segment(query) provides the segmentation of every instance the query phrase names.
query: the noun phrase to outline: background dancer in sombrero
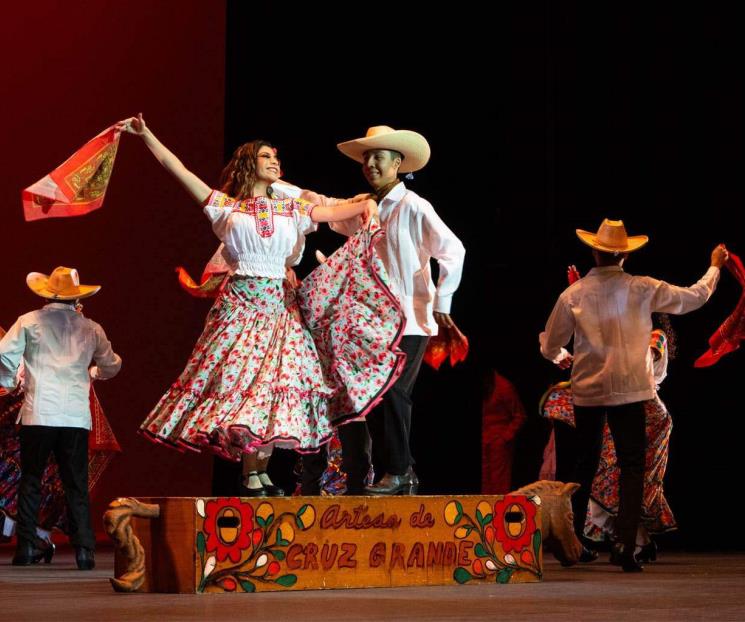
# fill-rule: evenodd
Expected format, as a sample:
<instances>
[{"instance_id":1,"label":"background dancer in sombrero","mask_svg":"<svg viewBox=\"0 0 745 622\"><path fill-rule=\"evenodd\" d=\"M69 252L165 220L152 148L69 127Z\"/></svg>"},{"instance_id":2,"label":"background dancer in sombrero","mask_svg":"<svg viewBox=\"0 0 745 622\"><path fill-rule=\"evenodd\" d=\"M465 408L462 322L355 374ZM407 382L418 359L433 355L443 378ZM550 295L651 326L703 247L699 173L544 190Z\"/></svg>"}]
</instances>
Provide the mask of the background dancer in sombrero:
<instances>
[{"instance_id":1,"label":"background dancer in sombrero","mask_svg":"<svg viewBox=\"0 0 745 622\"><path fill-rule=\"evenodd\" d=\"M711 255L711 267L695 285L687 288L679 287L648 277L631 276L622 271L626 256L648 242L647 236L627 236L623 222L605 219L596 233L577 230L578 238L592 248L596 267L561 294L540 336L541 354L564 369L572 366L572 386L579 455L576 462L574 479L582 486L572 498L576 534L582 539L591 486L598 466L603 427L606 417L615 446L620 472L620 499L616 528L619 537L610 558L628 572L642 571L642 567L634 556L643 495L645 452L645 422L644 401L655 398L655 385L649 339L652 327L651 315L654 311L681 314L697 309L709 299L719 278L720 268L728 257L723 245L716 246ZM574 337L574 357L563 348Z\"/></svg>"},{"instance_id":2,"label":"background dancer in sombrero","mask_svg":"<svg viewBox=\"0 0 745 622\"><path fill-rule=\"evenodd\" d=\"M643 500L635 550L636 561L647 562L656 560L656 546L651 536L677 529L677 524L664 492L664 478L668 460L672 418L658 393L660 385L667 375L668 360L676 357L676 337L667 314L654 313L652 317L654 327L649 345L653 360L655 387L655 398L644 402L646 429L646 441ZM616 522L619 506L619 470L614 444L607 423L604 427L598 469L593 480L590 502L584 528L584 535L592 541L616 540ZM569 481L573 475L564 472L567 468L571 469L574 456L575 434L574 409L570 382L562 382L549 388L541 402L540 413L554 423L556 471L556 480ZM579 561L592 561L597 555L585 548Z\"/></svg>"},{"instance_id":3,"label":"background dancer in sombrero","mask_svg":"<svg viewBox=\"0 0 745 622\"><path fill-rule=\"evenodd\" d=\"M24 401L20 411L21 430L20 434L21 478L18 502L17 544L13 565L26 565L51 560L54 550L53 544L38 538L37 523L42 494L42 480L50 453L54 453L67 500L70 523L70 539L76 551L78 569L87 570L94 568L95 537L90 523L88 477L88 443L92 420L89 398L91 379L106 379L118 374L122 360L114 353L102 327L76 311L76 301L96 294L101 286L81 285L76 269L57 267L50 276L31 272L26 279L29 289L49 301L42 309L20 316L0 342L0 386L13 391L17 387L19 366L24 365Z\"/></svg>"},{"instance_id":4,"label":"background dancer in sombrero","mask_svg":"<svg viewBox=\"0 0 745 622\"><path fill-rule=\"evenodd\" d=\"M364 415L398 375L402 357L395 349L402 320L397 302L385 285L382 265L373 255L371 237L363 231L308 277L298 293L285 281L287 259L297 256L306 234L316 229L316 223L361 216L366 223L377 212L374 200L347 201L330 208L299 199L272 199L270 186L280 178L280 167L275 148L263 140L240 145L224 170L221 190L213 190L193 173L151 133L141 115L119 123L120 129L141 136L152 153L201 205L224 249L233 275L208 314L206 325L182 374L142 424L141 429L150 438L183 448L209 448L222 457L244 460L245 496L282 495L265 472L273 447L281 446L312 453L331 439L334 425ZM349 262L341 270L338 261Z\"/></svg>"},{"instance_id":5,"label":"background dancer in sombrero","mask_svg":"<svg viewBox=\"0 0 745 622\"><path fill-rule=\"evenodd\" d=\"M11 393L0 388L0 542L8 540L16 533L18 495L22 472L21 468L20 427L16 422L24 400L24 391L20 387ZM41 480L41 499L38 517L37 536L51 543L53 530L57 529L69 535L71 527L64 490L57 463L51 459L47 464ZM91 429L88 446L88 490L91 495L96 485L115 453L120 453L121 449L92 386L89 396L91 415ZM6 332L0 328L0 338Z\"/></svg>"}]
</instances>

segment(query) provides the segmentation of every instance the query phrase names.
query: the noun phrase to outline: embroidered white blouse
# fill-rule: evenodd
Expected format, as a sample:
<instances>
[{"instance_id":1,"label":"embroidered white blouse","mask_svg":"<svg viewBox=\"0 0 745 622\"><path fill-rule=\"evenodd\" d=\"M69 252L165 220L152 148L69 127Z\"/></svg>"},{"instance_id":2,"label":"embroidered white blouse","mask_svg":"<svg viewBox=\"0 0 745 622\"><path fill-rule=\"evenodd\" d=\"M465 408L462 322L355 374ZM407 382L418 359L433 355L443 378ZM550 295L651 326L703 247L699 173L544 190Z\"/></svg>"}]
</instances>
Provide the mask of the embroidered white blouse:
<instances>
[{"instance_id":1,"label":"embroidered white blouse","mask_svg":"<svg viewBox=\"0 0 745 622\"><path fill-rule=\"evenodd\" d=\"M264 197L236 200L217 190L213 190L205 203L204 211L211 222L213 230L225 247L223 254L231 270L237 275L277 278L285 278L285 266L298 261L287 262L289 257L299 260L308 233L317 230L317 225L310 219L314 204L302 199L291 198L281 199L272 199Z\"/></svg>"}]
</instances>

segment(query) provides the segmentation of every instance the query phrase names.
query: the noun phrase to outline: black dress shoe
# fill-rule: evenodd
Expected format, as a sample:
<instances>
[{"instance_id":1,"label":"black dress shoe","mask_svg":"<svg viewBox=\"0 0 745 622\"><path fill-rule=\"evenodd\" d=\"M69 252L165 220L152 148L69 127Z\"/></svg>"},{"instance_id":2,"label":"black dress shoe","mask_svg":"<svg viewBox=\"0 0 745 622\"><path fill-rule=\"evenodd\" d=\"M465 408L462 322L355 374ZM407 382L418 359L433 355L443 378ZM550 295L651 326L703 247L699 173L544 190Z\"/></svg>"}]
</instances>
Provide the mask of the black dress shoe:
<instances>
[{"instance_id":1,"label":"black dress shoe","mask_svg":"<svg viewBox=\"0 0 745 622\"><path fill-rule=\"evenodd\" d=\"M578 559L579 562L584 563L590 563L598 559L599 555L597 551L593 549L583 546L582 551Z\"/></svg>"},{"instance_id":2,"label":"black dress shoe","mask_svg":"<svg viewBox=\"0 0 745 622\"><path fill-rule=\"evenodd\" d=\"M267 496L272 497L285 497L285 491L281 488L273 484L263 485L265 491ZM266 474L266 472L258 472L258 475Z\"/></svg>"},{"instance_id":3,"label":"black dress shoe","mask_svg":"<svg viewBox=\"0 0 745 622\"><path fill-rule=\"evenodd\" d=\"M633 555L631 556L623 558L621 564L622 570L625 572L643 572L643 565L636 561Z\"/></svg>"},{"instance_id":4,"label":"black dress shoe","mask_svg":"<svg viewBox=\"0 0 745 622\"><path fill-rule=\"evenodd\" d=\"M12 565L19 566L26 566L39 563L43 559L45 563L51 563L55 550L55 545L44 540L38 539L34 542L24 541L19 540L17 544L14 556L12 560Z\"/></svg>"},{"instance_id":5,"label":"black dress shoe","mask_svg":"<svg viewBox=\"0 0 745 622\"><path fill-rule=\"evenodd\" d=\"M620 544L616 543L611 550L610 559L610 563L621 567L624 572L643 572L643 566L637 560L632 552L627 553L625 548Z\"/></svg>"},{"instance_id":6,"label":"black dress shoe","mask_svg":"<svg viewBox=\"0 0 745 622\"><path fill-rule=\"evenodd\" d=\"M76 547L76 563L79 570L91 570L95 568L95 558L94 551L85 547Z\"/></svg>"},{"instance_id":7,"label":"black dress shoe","mask_svg":"<svg viewBox=\"0 0 745 622\"><path fill-rule=\"evenodd\" d=\"M44 553L43 560L45 564L50 564L53 558L56 548L54 544L51 540L43 540L44 544Z\"/></svg>"},{"instance_id":8,"label":"black dress shoe","mask_svg":"<svg viewBox=\"0 0 745 622\"><path fill-rule=\"evenodd\" d=\"M365 495L396 495L400 494L409 495L415 495L418 488L418 480L414 481L411 476L413 471L400 475L385 474L378 483L365 487Z\"/></svg>"},{"instance_id":9,"label":"black dress shoe","mask_svg":"<svg viewBox=\"0 0 745 622\"><path fill-rule=\"evenodd\" d=\"M242 497L251 497L255 498L260 497L268 497L267 491L264 486L257 488L248 488L242 483L240 487Z\"/></svg>"},{"instance_id":10,"label":"black dress shoe","mask_svg":"<svg viewBox=\"0 0 745 622\"><path fill-rule=\"evenodd\" d=\"M409 466L406 474L409 478L411 487L413 488L413 492L409 493L413 495L417 493L419 486L419 481L418 477L414 471L413 466Z\"/></svg>"},{"instance_id":11,"label":"black dress shoe","mask_svg":"<svg viewBox=\"0 0 745 622\"><path fill-rule=\"evenodd\" d=\"M657 549L656 545L652 540L649 543L641 547L641 549L635 556L637 562L642 563L647 563L656 561L656 553Z\"/></svg>"}]
</instances>

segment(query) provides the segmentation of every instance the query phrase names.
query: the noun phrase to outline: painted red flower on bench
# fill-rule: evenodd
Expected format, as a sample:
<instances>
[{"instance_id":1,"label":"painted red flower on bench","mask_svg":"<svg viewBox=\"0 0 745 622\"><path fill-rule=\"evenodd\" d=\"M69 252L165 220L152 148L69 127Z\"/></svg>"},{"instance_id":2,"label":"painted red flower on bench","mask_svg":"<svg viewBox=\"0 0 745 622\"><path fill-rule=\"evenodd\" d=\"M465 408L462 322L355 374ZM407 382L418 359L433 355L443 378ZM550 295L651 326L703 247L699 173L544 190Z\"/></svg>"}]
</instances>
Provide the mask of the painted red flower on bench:
<instances>
[{"instance_id":1,"label":"painted red flower on bench","mask_svg":"<svg viewBox=\"0 0 745 622\"><path fill-rule=\"evenodd\" d=\"M209 552L215 552L217 562L222 562L229 558L234 564L240 560L243 551L251 545L251 536L253 529L253 509L251 505L242 502L237 498L220 498L207 501L205 505L205 518L203 530L206 535L205 550Z\"/></svg>"}]
</instances>

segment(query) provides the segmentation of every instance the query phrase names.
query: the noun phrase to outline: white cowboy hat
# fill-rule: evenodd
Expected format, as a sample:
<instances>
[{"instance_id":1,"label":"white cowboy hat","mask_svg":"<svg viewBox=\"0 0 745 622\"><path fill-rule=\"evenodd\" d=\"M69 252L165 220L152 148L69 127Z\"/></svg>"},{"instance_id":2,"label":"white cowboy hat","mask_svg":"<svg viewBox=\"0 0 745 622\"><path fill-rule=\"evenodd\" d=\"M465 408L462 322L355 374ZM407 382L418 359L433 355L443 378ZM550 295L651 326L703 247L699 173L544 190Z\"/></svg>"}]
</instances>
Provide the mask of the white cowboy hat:
<instances>
[{"instance_id":1,"label":"white cowboy hat","mask_svg":"<svg viewBox=\"0 0 745 622\"><path fill-rule=\"evenodd\" d=\"M399 169L402 174L420 170L426 165L430 157L431 151L427 140L419 133L408 130L396 130L387 126L375 126L368 129L365 137L340 143L336 146L343 154L358 162L362 163L364 159L364 153L369 150L378 149L385 149L397 151L403 155L403 160Z\"/></svg>"},{"instance_id":2,"label":"white cowboy hat","mask_svg":"<svg viewBox=\"0 0 745 622\"><path fill-rule=\"evenodd\" d=\"M72 300L89 297L95 294L100 290L101 286L97 285L80 285L78 272L75 268L57 267L50 276L36 272L29 273L26 278L27 285L34 293L46 299L59 300Z\"/></svg>"}]
</instances>

